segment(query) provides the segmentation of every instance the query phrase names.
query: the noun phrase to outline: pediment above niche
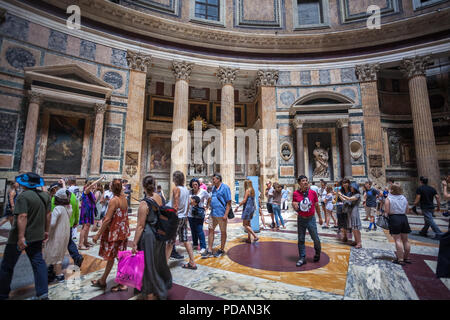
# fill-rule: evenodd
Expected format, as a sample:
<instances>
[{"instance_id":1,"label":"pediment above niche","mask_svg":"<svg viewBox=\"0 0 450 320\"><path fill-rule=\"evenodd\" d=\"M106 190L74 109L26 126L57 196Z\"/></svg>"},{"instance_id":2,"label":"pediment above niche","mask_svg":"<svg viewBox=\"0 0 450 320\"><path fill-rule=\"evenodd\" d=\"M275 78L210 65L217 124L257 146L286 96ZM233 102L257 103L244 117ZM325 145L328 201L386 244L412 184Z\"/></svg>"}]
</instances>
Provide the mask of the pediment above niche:
<instances>
[{"instance_id":1,"label":"pediment above niche","mask_svg":"<svg viewBox=\"0 0 450 320\"><path fill-rule=\"evenodd\" d=\"M25 82L33 87L41 87L50 88L54 91L71 92L83 95L101 97L106 100L110 98L113 90L113 86L107 83L93 74L85 70L81 66L75 64L47 66L24 68L25 72Z\"/></svg>"}]
</instances>

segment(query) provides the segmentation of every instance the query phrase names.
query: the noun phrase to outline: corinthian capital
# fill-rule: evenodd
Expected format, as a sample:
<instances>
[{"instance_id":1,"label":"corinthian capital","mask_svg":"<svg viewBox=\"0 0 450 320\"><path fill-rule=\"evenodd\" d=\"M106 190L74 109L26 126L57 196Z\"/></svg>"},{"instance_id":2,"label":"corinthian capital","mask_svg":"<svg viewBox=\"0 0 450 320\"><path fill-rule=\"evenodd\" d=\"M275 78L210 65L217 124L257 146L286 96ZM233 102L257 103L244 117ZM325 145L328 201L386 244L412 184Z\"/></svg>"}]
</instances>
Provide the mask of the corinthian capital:
<instances>
[{"instance_id":1,"label":"corinthian capital","mask_svg":"<svg viewBox=\"0 0 450 320\"><path fill-rule=\"evenodd\" d=\"M40 93L32 91L30 91L29 94L29 101L30 103L41 104L41 103L43 99L43 95Z\"/></svg>"},{"instance_id":2,"label":"corinthian capital","mask_svg":"<svg viewBox=\"0 0 450 320\"><path fill-rule=\"evenodd\" d=\"M190 77L190 75L192 71L193 65L192 63L188 63L184 61L180 62L181 61L173 61L173 67L172 69L177 80L184 80L188 81Z\"/></svg>"},{"instance_id":3,"label":"corinthian capital","mask_svg":"<svg viewBox=\"0 0 450 320\"><path fill-rule=\"evenodd\" d=\"M238 69L235 69L227 67L219 67L218 71L217 76L222 84L222 85L229 84L233 84L233 83L235 80L237 75Z\"/></svg>"},{"instance_id":4,"label":"corinthian capital","mask_svg":"<svg viewBox=\"0 0 450 320\"><path fill-rule=\"evenodd\" d=\"M127 53L127 57L126 57L129 68L136 71L140 71L147 72L149 66L151 61L151 56L143 54L128 50Z\"/></svg>"},{"instance_id":5,"label":"corinthian capital","mask_svg":"<svg viewBox=\"0 0 450 320\"><path fill-rule=\"evenodd\" d=\"M96 103L94 107L95 111L96 114L101 113L101 114L105 113L106 109L106 104L98 103Z\"/></svg>"},{"instance_id":6,"label":"corinthian capital","mask_svg":"<svg viewBox=\"0 0 450 320\"><path fill-rule=\"evenodd\" d=\"M380 69L379 63L374 63L376 64L369 64L357 65L355 69L355 72L358 79L361 82L376 81L377 79L377 73Z\"/></svg>"},{"instance_id":7,"label":"corinthian capital","mask_svg":"<svg viewBox=\"0 0 450 320\"><path fill-rule=\"evenodd\" d=\"M258 70L256 78L256 86L275 86L278 80L279 76L279 71L277 70Z\"/></svg>"},{"instance_id":8,"label":"corinthian capital","mask_svg":"<svg viewBox=\"0 0 450 320\"><path fill-rule=\"evenodd\" d=\"M256 98L257 94L257 88L255 84L256 83L254 83L249 86L244 88L243 94L250 100L254 100Z\"/></svg>"},{"instance_id":9,"label":"corinthian capital","mask_svg":"<svg viewBox=\"0 0 450 320\"><path fill-rule=\"evenodd\" d=\"M337 124L339 128L348 127L349 125L349 120L347 119L338 119L337 122Z\"/></svg>"},{"instance_id":10,"label":"corinthian capital","mask_svg":"<svg viewBox=\"0 0 450 320\"><path fill-rule=\"evenodd\" d=\"M413 77L416 76L425 76L427 67L433 64L433 60L432 60L430 55L426 55L428 56L417 56L410 58L404 58L402 61L400 68L401 70L408 79Z\"/></svg>"},{"instance_id":11,"label":"corinthian capital","mask_svg":"<svg viewBox=\"0 0 450 320\"><path fill-rule=\"evenodd\" d=\"M305 120L297 118L295 118L292 123L295 129L299 129L303 128L303 123L304 125Z\"/></svg>"}]
</instances>

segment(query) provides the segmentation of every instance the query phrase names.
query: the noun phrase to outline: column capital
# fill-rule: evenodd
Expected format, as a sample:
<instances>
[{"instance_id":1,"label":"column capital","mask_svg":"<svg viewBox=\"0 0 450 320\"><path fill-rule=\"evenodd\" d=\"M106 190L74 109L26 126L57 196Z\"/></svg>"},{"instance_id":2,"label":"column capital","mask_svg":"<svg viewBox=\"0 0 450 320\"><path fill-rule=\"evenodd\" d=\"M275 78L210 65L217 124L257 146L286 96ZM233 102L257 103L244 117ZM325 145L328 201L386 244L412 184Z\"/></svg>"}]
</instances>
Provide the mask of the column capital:
<instances>
[{"instance_id":1,"label":"column capital","mask_svg":"<svg viewBox=\"0 0 450 320\"><path fill-rule=\"evenodd\" d=\"M425 76L426 74L426 68L434 63L430 55L425 55L427 56L417 56L408 58L404 58L401 63L400 69L403 73L408 79L413 77L416 76Z\"/></svg>"},{"instance_id":2,"label":"column capital","mask_svg":"<svg viewBox=\"0 0 450 320\"><path fill-rule=\"evenodd\" d=\"M349 120L347 119L338 119L337 122L337 124L339 128L348 127L349 125Z\"/></svg>"},{"instance_id":3,"label":"column capital","mask_svg":"<svg viewBox=\"0 0 450 320\"><path fill-rule=\"evenodd\" d=\"M296 118L292 121L292 123L295 128L295 129L299 129L303 128L303 124L305 123L305 120Z\"/></svg>"},{"instance_id":4,"label":"column capital","mask_svg":"<svg viewBox=\"0 0 450 320\"><path fill-rule=\"evenodd\" d=\"M43 102L43 97L44 97L42 93L34 92L35 91L30 91L29 94L29 102L32 103L41 104L42 100Z\"/></svg>"},{"instance_id":5,"label":"column capital","mask_svg":"<svg viewBox=\"0 0 450 320\"><path fill-rule=\"evenodd\" d=\"M140 71L147 72L148 69L150 65L151 60L151 56L136 52L129 50L128 49L126 58L128 65L129 68L135 71Z\"/></svg>"},{"instance_id":6,"label":"column capital","mask_svg":"<svg viewBox=\"0 0 450 320\"><path fill-rule=\"evenodd\" d=\"M173 65L172 70L174 73L176 79L179 80L184 80L188 81L190 77L194 64L183 61L173 61Z\"/></svg>"},{"instance_id":7,"label":"column capital","mask_svg":"<svg viewBox=\"0 0 450 320\"><path fill-rule=\"evenodd\" d=\"M356 65L355 68L355 72L357 77L360 82L364 82L375 81L377 80L377 73L380 69L380 67L379 63L373 63L375 64L370 64Z\"/></svg>"},{"instance_id":8,"label":"column capital","mask_svg":"<svg viewBox=\"0 0 450 320\"><path fill-rule=\"evenodd\" d=\"M106 110L107 106L106 104L102 103L96 103L94 106L95 113L97 114L101 113L99 114L104 114Z\"/></svg>"},{"instance_id":9,"label":"column capital","mask_svg":"<svg viewBox=\"0 0 450 320\"><path fill-rule=\"evenodd\" d=\"M257 87L264 86L275 86L278 80L279 76L279 71L277 70L272 69L268 70L259 70L257 71L256 82L255 82Z\"/></svg>"},{"instance_id":10,"label":"column capital","mask_svg":"<svg viewBox=\"0 0 450 320\"><path fill-rule=\"evenodd\" d=\"M232 85L236 79L237 73L239 69L236 69L228 67L219 67L217 74L217 76L219 80L222 85L230 84Z\"/></svg>"}]
</instances>

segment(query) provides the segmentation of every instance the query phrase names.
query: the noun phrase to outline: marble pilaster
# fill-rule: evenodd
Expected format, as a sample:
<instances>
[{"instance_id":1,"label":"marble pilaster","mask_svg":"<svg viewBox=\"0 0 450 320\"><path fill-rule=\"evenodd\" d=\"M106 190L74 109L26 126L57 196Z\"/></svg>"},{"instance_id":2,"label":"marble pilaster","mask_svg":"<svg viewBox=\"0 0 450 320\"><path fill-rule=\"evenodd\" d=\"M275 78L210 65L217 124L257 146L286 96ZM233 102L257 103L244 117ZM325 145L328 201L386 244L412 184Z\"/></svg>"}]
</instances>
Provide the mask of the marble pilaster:
<instances>
[{"instance_id":1,"label":"marble pilaster","mask_svg":"<svg viewBox=\"0 0 450 320\"><path fill-rule=\"evenodd\" d=\"M439 168L437 156L436 146L428 94L426 78L426 68L433 63L430 56L416 57L403 59L401 68L405 75L408 79L414 132L414 138L418 176L424 176L429 178L429 184L440 191L439 174Z\"/></svg>"},{"instance_id":2,"label":"marble pilaster","mask_svg":"<svg viewBox=\"0 0 450 320\"><path fill-rule=\"evenodd\" d=\"M220 169L224 183L230 187L232 198L234 200L235 188L235 132L234 91L233 82L235 81L238 70L236 69L220 67L217 74L219 80L222 85L221 96L221 125L220 123L222 138L221 160Z\"/></svg>"},{"instance_id":3,"label":"marble pilaster","mask_svg":"<svg viewBox=\"0 0 450 320\"><path fill-rule=\"evenodd\" d=\"M126 57L130 72L127 115L126 120L125 145L124 150L125 162L123 168L123 176L128 180L132 187L132 190L136 198L140 196L141 183L140 170L142 164L140 154L142 150L142 141L145 103L147 71L150 65L151 57L140 53L134 52L129 50Z\"/></svg>"},{"instance_id":4,"label":"marble pilaster","mask_svg":"<svg viewBox=\"0 0 450 320\"><path fill-rule=\"evenodd\" d=\"M343 156L344 176L347 177L352 176L352 168L350 156L350 149L349 128L348 119L341 119L339 120L338 121L338 127L342 129L342 138L343 152Z\"/></svg>"},{"instance_id":5,"label":"marble pilaster","mask_svg":"<svg viewBox=\"0 0 450 320\"><path fill-rule=\"evenodd\" d=\"M386 182L384 152L382 142L382 133L378 95L377 86L377 73L380 69L379 63L373 64L357 65L355 69L357 78L360 82L362 104L364 117L364 123L366 147L368 173L369 179L383 186Z\"/></svg>"},{"instance_id":6,"label":"marble pilaster","mask_svg":"<svg viewBox=\"0 0 450 320\"><path fill-rule=\"evenodd\" d=\"M31 172L33 169L33 165L35 152L36 138L37 129L39 114L40 105L43 98L41 94L34 92L30 92L29 101L29 105L27 118L25 131L24 142L22 152L20 168L20 173Z\"/></svg>"},{"instance_id":7,"label":"marble pilaster","mask_svg":"<svg viewBox=\"0 0 450 320\"><path fill-rule=\"evenodd\" d=\"M94 132L92 145L91 162L91 166L90 173L93 175L100 175L100 166L102 146L102 138L104 122L104 117L106 110L106 104L97 104L93 107L95 108L95 113Z\"/></svg>"},{"instance_id":8,"label":"marble pilaster","mask_svg":"<svg viewBox=\"0 0 450 320\"><path fill-rule=\"evenodd\" d=\"M191 72L192 72L193 64L185 62L174 61L172 70L176 79L175 85L173 118L171 163L170 178L170 189L172 189L173 173L176 171L181 171L186 177L187 173L189 157L188 157L190 145L188 134L189 87L189 80Z\"/></svg>"},{"instance_id":9,"label":"marble pilaster","mask_svg":"<svg viewBox=\"0 0 450 320\"><path fill-rule=\"evenodd\" d=\"M294 119L293 124L296 130L296 153L297 173L297 177L301 175L305 175L305 171L304 152L304 147L303 128L304 120L300 119Z\"/></svg>"}]
</instances>

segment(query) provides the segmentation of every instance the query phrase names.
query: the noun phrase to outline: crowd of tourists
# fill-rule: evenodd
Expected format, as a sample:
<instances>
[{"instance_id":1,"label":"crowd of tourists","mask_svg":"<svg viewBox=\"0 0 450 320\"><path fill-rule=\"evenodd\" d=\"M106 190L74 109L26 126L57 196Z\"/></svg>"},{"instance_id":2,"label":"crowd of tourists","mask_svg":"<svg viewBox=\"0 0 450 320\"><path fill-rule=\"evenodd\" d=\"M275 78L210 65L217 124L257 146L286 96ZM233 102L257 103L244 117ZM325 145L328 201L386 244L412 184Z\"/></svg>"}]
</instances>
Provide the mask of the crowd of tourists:
<instances>
[{"instance_id":1,"label":"crowd of tourists","mask_svg":"<svg viewBox=\"0 0 450 320\"><path fill-rule=\"evenodd\" d=\"M36 299L48 299L48 284L55 281L64 283L63 263L67 250L76 266L81 267L84 259L80 251L87 250L99 242L99 255L107 262L103 275L98 279L92 280L91 286L106 290L108 277L120 252L131 248L132 255L143 251L144 263L140 292L145 299L167 299L169 290L172 286L172 277L169 266L169 258L185 259L175 249L176 240L184 246L188 255L188 262L182 265L183 269L198 270L194 257L194 251L198 252L202 259L217 258L225 255L228 222L242 206L242 223L247 236L246 242L251 244L260 240L250 224L258 208L263 230L268 228L264 219L262 194L256 201L256 193L251 180L244 180L244 197L233 209L230 187L223 182L220 173L215 173L210 183L205 184L202 179L193 178L187 183L183 172L175 171L172 176L174 185L168 202L154 176L148 175L142 180L144 198L140 201L135 235L132 240L129 223L130 189L127 180L115 179L108 183L104 183L105 177L94 180L86 180L83 188L79 188L74 178L61 179L48 187L44 187L44 181L38 174L28 173L17 176L8 193L4 216L0 225L10 222L11 226L0 269L0 299L8 299L14 268L23 250L31 261L35 281ZM435 201L440 212L440 200L438 192L428 184L428 178L422 177L411 209L400 185L390 179L384 189L367 181L362 188L347 177L332 185L321 179L319 187L302 174L297 180L298 188L293 192L291 204L297 215L298 248L299 258L296 264L299 268L307 263L305 244L306 230L312 239L315 251L313 262L318 262L321 257L321 244L316 220L323 229L335 229L339 240L360 249L363 245L361 233L362 225L359 210L361 204L364 208L369 225L365 232L376 231L381 217L388 217L387 228L395 241L396 257L393 262L400 265L411 263L408 235L411 231L406 213L417 212L416 206L420 207L425 223L419 234L426 237L429 227L433 230L435 239L440 240L444 234L434 220ZM282 215L289 207L289 190L277 182L268 181L264 193L267 200L266 207L271 219L270 229L274 231L287 228ZM442 183L445 200L450 200L448 187L450 180L449 175ZM214 252L213 247L217 225L220 230L220 245ZM128 290L126 285L119 283L111 288L112 292ZM203 227L206 222L208 226L207 238ZM89 242L89 232L96 233Z\"/></svg>"}]
</instances>

